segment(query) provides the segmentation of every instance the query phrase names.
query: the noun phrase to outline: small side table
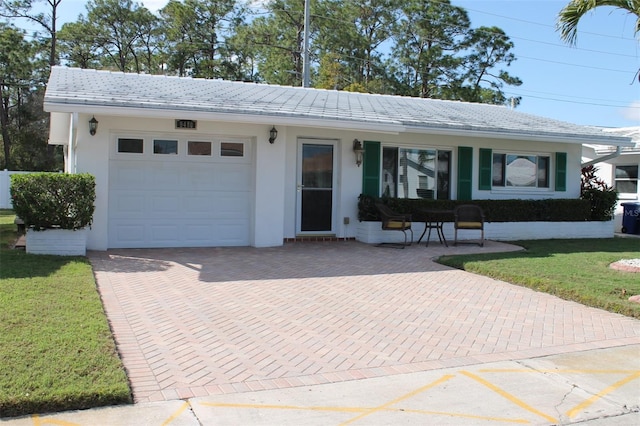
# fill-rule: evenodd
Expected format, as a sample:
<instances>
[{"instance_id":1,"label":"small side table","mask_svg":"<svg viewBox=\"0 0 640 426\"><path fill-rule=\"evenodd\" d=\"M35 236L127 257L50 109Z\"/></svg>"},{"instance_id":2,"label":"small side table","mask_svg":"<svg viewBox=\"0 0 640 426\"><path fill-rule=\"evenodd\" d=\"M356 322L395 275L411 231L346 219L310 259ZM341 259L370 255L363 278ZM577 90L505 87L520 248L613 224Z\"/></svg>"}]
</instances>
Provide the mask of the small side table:
<instances>
[{"instance_id":1,"label":"small side table","mask_svg":"<svg viewBox=\"0 0 640 426\"><path fill-rule=\"evenodd\" d=\"M445 219L453 216L453 210L438 210L428 209L420 211L425 214L425 227L423 232L417 242L419 244L426 233L427 237L425 247L428 247L432 229L436 230L440 243L448 247L448 245L443 230L443 226Z\"/></svg>"}]
</instances>

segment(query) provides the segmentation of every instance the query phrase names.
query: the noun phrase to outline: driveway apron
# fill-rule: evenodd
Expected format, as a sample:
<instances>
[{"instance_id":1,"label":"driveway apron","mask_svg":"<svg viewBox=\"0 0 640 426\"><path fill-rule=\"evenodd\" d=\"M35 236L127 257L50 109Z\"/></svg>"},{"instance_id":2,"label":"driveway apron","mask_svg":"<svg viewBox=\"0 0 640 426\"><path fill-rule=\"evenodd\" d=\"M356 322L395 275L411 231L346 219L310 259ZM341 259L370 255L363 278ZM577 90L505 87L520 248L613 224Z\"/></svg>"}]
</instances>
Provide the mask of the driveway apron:
<instances>
[{"instance_id":1,"label":"driveway apron","mask_svg":"<svg viewBox=\"0 0 640 426\"><path fill-rule=\"evenodd\" d=\"M329 383L556 354L640 343L640 328L637 320L592 308L507 283L439 265L431 259L442 254L519 250L516 246L489 241L483 247L467 246L445 248L436 244L408 247L402 250L376 247L355 242L295 243L273 248L131 249L89 253L99 291L137 402L150 402Z\"/></svg>"}]
</instances>

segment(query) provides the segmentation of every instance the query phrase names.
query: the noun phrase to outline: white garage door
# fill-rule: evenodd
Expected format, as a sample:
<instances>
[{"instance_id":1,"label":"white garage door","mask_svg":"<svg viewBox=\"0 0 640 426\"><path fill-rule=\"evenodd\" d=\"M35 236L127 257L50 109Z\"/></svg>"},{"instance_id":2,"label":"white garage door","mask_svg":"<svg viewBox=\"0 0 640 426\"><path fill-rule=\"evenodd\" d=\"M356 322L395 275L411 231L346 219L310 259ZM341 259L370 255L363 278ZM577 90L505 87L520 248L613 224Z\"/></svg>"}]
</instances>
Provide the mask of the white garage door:
<instances>
[{"instance_id":1,"label":"white garage door","mask_svg":"<svg viewBox=\"0 0 640 426\"><path fill-rule=\"evenodd\" d=\"M116 138L110 161L109 194L109 248L184 247L228 246L246 246L250 244L250 227L252 190L251 145L248 140L201 140L194 141L166 138Z\"/></svg>"}]
</instances>

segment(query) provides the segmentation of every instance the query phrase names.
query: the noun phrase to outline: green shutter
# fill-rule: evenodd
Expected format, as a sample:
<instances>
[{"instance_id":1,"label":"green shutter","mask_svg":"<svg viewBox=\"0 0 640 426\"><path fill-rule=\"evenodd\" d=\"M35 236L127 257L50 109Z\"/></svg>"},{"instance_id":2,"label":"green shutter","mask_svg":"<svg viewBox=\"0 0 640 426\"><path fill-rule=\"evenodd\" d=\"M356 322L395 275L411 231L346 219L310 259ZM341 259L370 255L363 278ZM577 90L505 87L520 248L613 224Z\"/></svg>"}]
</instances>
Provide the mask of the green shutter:
<instances>
[{"instance_id":1,"label":"green shutter","mask_svg":"<svg viewBox=\"0 0 640 426\"><path fill-rule=\"evenodd\" d=\"M471 200L472 196L472 176L473 154L473 147L458 147L458 165L457 200Z\"/></svg>"},{"instance_id":2,"label":"green shutter","mask_svg":"<svg viewBox=\"0 0 640 426\"><path fill-rule=\"evenodd\" d=\"M482 149L482 147L479 151L479 190L491 190L492 184L492 149Z\"/></svg>"},{"instance_id":3,"label":"green shutter","mask_svg":"<svg viewBox=\"0 0 640 426\"><path fill-rule=\"evenodd\" d=\"M555 191L566 191L567 187L566 182L567 154L563 152L557 152L555 156L556 163L555 166Z\"/></svg>"},{"instance_id":4,"label":"green shutter","mask_svg":"<svg viewBox=\"0 0 640 426\"><path fill-rule=\"evenodd\" d=\"M379 197L381 162L381 142L364 141L363 171L363 176L362 193L370 196Z\"/></svg>"}]
</instances>

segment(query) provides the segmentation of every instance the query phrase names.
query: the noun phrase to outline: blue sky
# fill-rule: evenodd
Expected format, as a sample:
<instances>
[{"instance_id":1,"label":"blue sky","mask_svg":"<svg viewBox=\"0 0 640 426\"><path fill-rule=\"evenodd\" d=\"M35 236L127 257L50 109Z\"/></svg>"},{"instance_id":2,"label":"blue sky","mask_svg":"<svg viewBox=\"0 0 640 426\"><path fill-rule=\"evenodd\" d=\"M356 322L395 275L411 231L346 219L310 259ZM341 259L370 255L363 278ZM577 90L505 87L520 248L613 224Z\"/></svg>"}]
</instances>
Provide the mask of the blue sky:
<instances>
[{"instance_id":1,"label":"blue sky","mask_svg":"<svg viewBox=\"0 0 640 426\"><path fill-rule=\"evenodd\" d=\"M640 40L634 36L635 16L607 7L587 15L580 21L576 46L572 47L563 42L555 28L558 12L569 2L554 0L486 0L453 0L452 3L468 10L473 27L494 25L502 28L515 44L514 52L517 59L507 71L523 79L521 87L505 89L511 94L523 96L518 110L580 124L615 127L640 126L640 83L634 75L640 67Z\"/></svg>"},{"instance_id":2,"label":"blue sky","mask_svg":"<svg viewBox=\"0 0 640 426\"><path fill-rule=\"evenodd\" d=\"M523 83L520 87L505 89L509 96L522 96L520 111L580 124L613 127L640 126L640 83L635 75L640 68L640 39L634 35L635 16L608 7L589 14L582 19L578 28L577 44L572 48L561 40L555 26L557 14L569 0L452 0L453 4L467 9L473 26L497 26L503 29L515 44L514 53L518 59L507 70L513 75L520 77ZM86 14L85 0L63 0L59 8L61 18L60 27L64 21L75 20L79 14ZM141 3L154 12L166 4L167 0L146 0Z\"/></svg>"}]
</instances>

